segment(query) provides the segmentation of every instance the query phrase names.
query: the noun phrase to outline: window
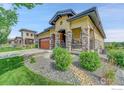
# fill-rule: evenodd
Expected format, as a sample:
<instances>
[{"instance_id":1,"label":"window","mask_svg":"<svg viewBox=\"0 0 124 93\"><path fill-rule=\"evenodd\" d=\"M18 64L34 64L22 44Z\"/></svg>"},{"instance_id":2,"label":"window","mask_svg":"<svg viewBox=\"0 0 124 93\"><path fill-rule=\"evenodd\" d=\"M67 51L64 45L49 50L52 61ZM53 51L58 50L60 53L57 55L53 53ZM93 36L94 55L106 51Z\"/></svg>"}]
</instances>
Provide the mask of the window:
<instances>
[{"instance_id":1,"label":"window","mask_svg":"<svg viewBox=\"0 0 124 93\"><path fill-rule=\"evenodd\" d=\"M30 35L33 36L33 34Z\"/></svg>"},{"instance_id":2,"label":"window","mask_svg":"<svg viewBox=\"0 0 124 93\"><path fill-rule=\"evenodd\" d=\"M29 36L29 33L26 33L27 36Z\"/></svg>"},{"instance_id":3,"label":"window","mask_svg":"<svg viewBox=\"0 0 124 93\"><path fill-rule=\"evenodd\" d=\"M62 23L64 22L60 21L60 25L62 25Z\"/></svg>"}]
</instances>

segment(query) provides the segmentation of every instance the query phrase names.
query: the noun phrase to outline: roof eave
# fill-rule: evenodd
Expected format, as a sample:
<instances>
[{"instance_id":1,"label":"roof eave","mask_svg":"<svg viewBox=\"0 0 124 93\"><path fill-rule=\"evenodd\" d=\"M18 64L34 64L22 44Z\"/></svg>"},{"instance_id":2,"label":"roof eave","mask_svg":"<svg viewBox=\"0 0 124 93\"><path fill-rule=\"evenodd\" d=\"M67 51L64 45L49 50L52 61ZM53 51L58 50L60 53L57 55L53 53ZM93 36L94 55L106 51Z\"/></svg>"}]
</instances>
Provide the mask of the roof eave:
<instances>
[{"instance_id":1,"label":"roof eave","mask_svg":"<svg viewBox=\"0 0 124 93\"><path fill-rule=\"evenodd\" d=\"M98 28L102 34L103 38L106 38L106 36L102 26L101 21L99 16L98 11L96 7L94 7L90 9L83 12L72 17L66 20L68 21L72 21L78 18L79 18L83 17L87 15L87 16L90 16L86 14L88 14L89 13L95 11L96 16L97 16L100 23L101 24L99 24L101 28L98 27ZM101 32L101 30L102 30L102 31Z\"/></svg>"}]
</instances>

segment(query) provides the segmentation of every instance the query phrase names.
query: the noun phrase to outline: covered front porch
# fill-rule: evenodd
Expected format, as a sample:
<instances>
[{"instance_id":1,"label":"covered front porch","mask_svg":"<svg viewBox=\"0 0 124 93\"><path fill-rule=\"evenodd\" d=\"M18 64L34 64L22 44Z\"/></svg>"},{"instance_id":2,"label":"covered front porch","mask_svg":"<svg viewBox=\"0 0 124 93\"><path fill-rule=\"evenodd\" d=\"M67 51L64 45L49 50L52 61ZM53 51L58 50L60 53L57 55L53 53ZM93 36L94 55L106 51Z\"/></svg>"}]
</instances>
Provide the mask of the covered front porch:
<instances>
[{"instance_id":1,"label":"covered front porch","mask_svg":"<svg viewBox=\"0 0 124 93\"><path fill-rule=\"evenodd\" d=\"M94 32L91 28L87 28L83 29L80 27L72 29L72 40L71 47L71 51L90 51L88 50L93 51L95 50L95 39Z\"/></svg>"},{"instance_id":2,"label":"covered front porch","mask_svg":"<svg viewBox=\"0 0 124 93\"><path fill-rule=\"evenodd\" d=\"M86 28L79 27L71 29L71 31L68 31L64 30L64 29L59 31L54 34L51 35L51 42L50 42L53 49L55 46L60 46L64 48L66 48L70 51L90 51L88 50L93 51L95 50L95 38L93 29L89 28Z\"/></svg>"}]
</instances>

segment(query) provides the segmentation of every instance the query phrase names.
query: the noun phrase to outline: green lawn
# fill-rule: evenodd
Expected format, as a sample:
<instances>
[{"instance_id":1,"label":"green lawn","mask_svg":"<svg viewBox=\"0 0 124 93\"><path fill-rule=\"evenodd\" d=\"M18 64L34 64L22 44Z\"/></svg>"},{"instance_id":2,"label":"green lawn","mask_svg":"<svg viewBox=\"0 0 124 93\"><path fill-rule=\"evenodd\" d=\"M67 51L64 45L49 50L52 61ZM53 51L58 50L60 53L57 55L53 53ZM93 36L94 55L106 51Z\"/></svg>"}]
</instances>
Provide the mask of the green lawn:
<instances>
[{"instance_id":1,"label":"green lawn","mask_svg":"<svg viewBox=\"0 0 124 93\"><path fill-rule=\"evenodd\" d=\"M16 48L12 47L2 47L1 49L0 47L0 52L4 52L13 51L22 50L29 49L31 48L20 48L14 47Z\"/></svg>"},{"instance_id":2,"label":"green lawn","mask_svg":"<svg viewBox=\"0 0 124 93\"><path fill-rule=\"evenodd\" d=\"M38 75L34 73L25 67L23 66L20 67L11 71L9 71L5 73L0 76L0 85L65 85L65 83L62 83L50 80L40 75Z\"/></svg>"},{"instance_id":3,"label":"green lawn","mask_svg":"<svg viewBox=\"0 0 124 93\"><path fill-rule=\"evenodd\" d=\"M4 59L0 59L0 85L69 85L69 84L61 82L53 81L42 76L35 73L31 71L27 68L24 66L23 61L24 60L22 56L18 56L16 57L8 58Z\"/></svg>"}]
</instances>

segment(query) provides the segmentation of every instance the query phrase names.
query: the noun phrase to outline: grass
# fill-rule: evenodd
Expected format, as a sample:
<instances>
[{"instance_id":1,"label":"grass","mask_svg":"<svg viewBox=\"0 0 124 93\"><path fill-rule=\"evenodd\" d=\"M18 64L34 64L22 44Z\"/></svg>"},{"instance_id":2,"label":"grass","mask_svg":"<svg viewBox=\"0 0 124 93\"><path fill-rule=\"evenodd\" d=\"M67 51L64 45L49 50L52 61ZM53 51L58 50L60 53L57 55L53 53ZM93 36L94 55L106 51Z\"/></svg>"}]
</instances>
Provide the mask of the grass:
<instances>
[{"instance_id":1,"label":"grass","mask_svg":"<svg viewBox=\"0 0 124 93\"><path fill-rule=\"evenodd\" d=\"M14 47L16 48L12 47L2 47L1 49L0 47L0 52L4 52L15 51L20 50L31 49L29 48L24 48Z\"/></svg>"},{"instance_id":2,"label":"grass","mask_svg":"<svg viewBox=\"0 0 124 93\"><path fill-rule=\"evenodd\" d=\"M63 82L59 82L53 81L42 76L35 73L31 71L27 68L24 65L22 61L24 60L22 56L19 56L15 57L3 59L0 59L0 85L70 85L68 84Z\"/></svg>"},{"instance_id":3,"label":"grass","mask_svg":"<svg viewBox=\"0 0 124 93\"><path fill-rule=\"evenodd\" d=\"M15 57L8 58L2 59L0 59L0 75L6 72L17 68L21 66L23 66L23 62L21 62L25 59L21 56L17 56Z\"/></svg>"},{"instance_id":4,"label":"grass","mask_svg":"<svg viewBox=\"0 0 124 93\"><path fill-rule=\"evenodd\" d=\"M28 69L24 66L22 66L18 68L7 72L1 75L0 78L0 85L66 85L66 83L63 83L50 80L40 75L34 73Z\"/></svg>"}]
</instances>

